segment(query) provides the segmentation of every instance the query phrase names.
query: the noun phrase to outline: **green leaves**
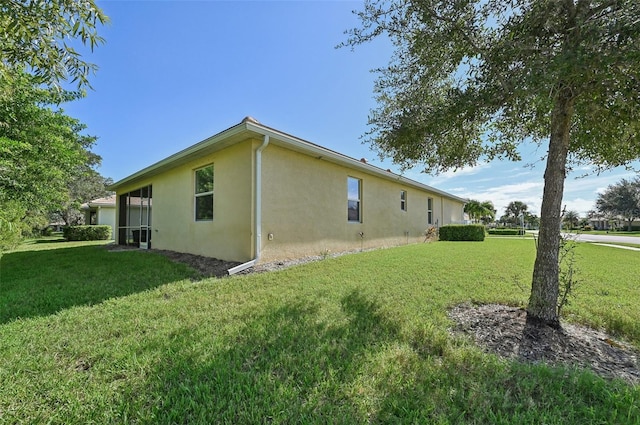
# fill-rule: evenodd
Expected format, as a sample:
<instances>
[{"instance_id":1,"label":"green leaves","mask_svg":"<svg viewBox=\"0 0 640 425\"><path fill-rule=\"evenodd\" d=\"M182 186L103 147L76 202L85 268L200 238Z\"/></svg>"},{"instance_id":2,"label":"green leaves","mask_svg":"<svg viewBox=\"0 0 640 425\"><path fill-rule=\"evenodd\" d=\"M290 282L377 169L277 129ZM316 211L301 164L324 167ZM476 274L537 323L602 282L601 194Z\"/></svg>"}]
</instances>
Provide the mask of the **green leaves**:
<instances>
[{"instance_id":1,"label":"green leaves","mask_svg":"<svg viewBox=\"0 0 640 425\"><path fill-rule=\"evenodd\" d=\"M72 45L68 44L66 40L76 40L93 51L94 47L103 43L104 39L97 34L98 25L107 23L108 19L92 0L35 0L27 3L20 1L5 1L0 7L0 51L2 55L2 67L7 67L30 70L42 84L59 89L62 82L68 80L77 83L79 89L90 87L88 76L98 68L94 64L84 61Z\"/></svg>"},{"instance_id":2,"label":"green leaves","mask_svg":"<svg viewBox=\"0 0 640 425\"><path fill-rule=\"evenodd\" d=\"M631 230L631 225L634 219L640 217L640 177L631 180L623 179L619 182L613 185L608 186L604 192L598 195L596 202L596 208L602 214L608 217L623 217L628 220L629 230Z\"/></svg>"},{"instance_id":3,"label":"green leaves","mask_svg":"<svg viewBox=\"0 0 640 425\"><path fill-rule=\"evenodd\" d=\"M479 161L496 158L518 159L517 145L527 138L539 142L549 138L552 112L556 97L562 90L569 91L575 112L571 128L570 160L576 163L594 163L601 169L626 164L640 156L640 81L636 67L640 60L640 3L632 0L559 2L548 0L533 2L518 0L507 3L497 0L422 1L400 0L389 2L369 0L358 15L363 25L348 32L349 38L344 44L352 47L386 33L397 48L388 68L380 70L375 90L379 106L371 112L367 139L381 154L407 167L423 163L427 171L434 172L475 164Z\"/></svg>"},{"instance_id":4,"label":"green leaves","mask_svg":"<svg viewBox=\"0 0 640 425\"><path fill-rule=\"evenodd\" d=\"M0 211L13 211L10 216L2 218L8 223L17 223L24 222L27 216L40 217L59 206L68 199L67 184L76 169L81 166L90 167L100 158L88 151L95 142L95 138L81 133L85 127L79 121L64 114L63 110L51 108L54 99L58 98L53 90L45 89L39 86L37 78L22 72L11 72L5 69L0 75ZM73 99L75 94L61 91L61 98Z\"/></svg>"}]
</instances>

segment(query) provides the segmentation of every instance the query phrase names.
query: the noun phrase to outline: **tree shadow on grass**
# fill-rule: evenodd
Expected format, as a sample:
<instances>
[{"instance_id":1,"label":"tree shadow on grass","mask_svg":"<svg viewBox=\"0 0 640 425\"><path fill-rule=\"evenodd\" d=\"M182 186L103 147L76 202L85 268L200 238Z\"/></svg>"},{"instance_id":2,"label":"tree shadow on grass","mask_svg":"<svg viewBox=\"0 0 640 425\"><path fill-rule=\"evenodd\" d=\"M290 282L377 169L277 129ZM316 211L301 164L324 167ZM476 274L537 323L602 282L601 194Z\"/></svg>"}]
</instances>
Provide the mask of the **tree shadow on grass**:
<instances>
[{"instance_id":1,"label":"tree shadow on grass","mask_svg":"<svg viewBox=\"0 0 640 425\"><path fill-rule=\"evenodd\" d=\"M305 300L273 308L247 318L245 329L217 343L211 350L203 353L200 339L186 333L166 346L166 356L151 374L155 379L140 388L132 388L135 402L122 406L123 416L129 417L145 409L153 423L313 424L407 423L540 423L550 419L555 423L588 423L595 415L597 423L615 423L620 416L635 421L639 413L632 400L636 393L624 386L603 387L605 382L591 375L542 366L505 363L474 350L462 350L453 356L434 352L421 357L405 353L396 355L390 347L403 340L400 323L383 311L379 303L354 290L341 300L342 314L321 320L321 305ZM368 388L357 383L364 378L372 385ZM598 386L603 388L594 396L592 389ZM425 334L426 338L438 336Z\"/></svg>"},{"instance_id":2,"label":"tree shadow on grass","mask_svg":"<svg viewBox=\"0 0 640 425\"><path fill-rule=\"evenodd\" d=\"M130 416L140 409L151 409L155 423L362 423L362 418L355 405L349 401L349 383L355 379L367 354L376 352L387 342L397 338L400 326L380 311L379 306L356 291L343 298L341 305L344 316L338 321L319 320L319 306L307 300L302 300L292 305L278 306L248 320L243 331L225 341L226 349L215 349L205 355L193 351L194 335L186 335L173 341L166 350L167 355L163 364L159 364L154 374L158 380L146 384L147 388L135 389L135 396L146 395L126 407L123 415Z\"/></svg>"},{"instance_id":3,"label":"tree shadow on grass","mask_svg":"<svg viewBox=\"0 0 640 425\"><path fill-rule=\"evenodd\" d=\"M194 276L194 272L182 264L176 264L158 255L135 252L110 252L97 245L49 250L13 252L4 254L0 260L0 324L9 322L16 319L49 315L74 306L83 306L96 304L110 298L125 296L160 286L167 283L188 278Z\"/></svg>"},{"instance_id":4,"label":"tree shadow on grass","mask_svg":"<svg viewBox=\"0 0 640 425\"><path fill-rule=\"evenodd\" d=\"M34 241L35 244L39 244L58 243L67 242L67 240L65 238L61 237L62 238L50 239L39 239Z\"/></svg>"}]
</instances>

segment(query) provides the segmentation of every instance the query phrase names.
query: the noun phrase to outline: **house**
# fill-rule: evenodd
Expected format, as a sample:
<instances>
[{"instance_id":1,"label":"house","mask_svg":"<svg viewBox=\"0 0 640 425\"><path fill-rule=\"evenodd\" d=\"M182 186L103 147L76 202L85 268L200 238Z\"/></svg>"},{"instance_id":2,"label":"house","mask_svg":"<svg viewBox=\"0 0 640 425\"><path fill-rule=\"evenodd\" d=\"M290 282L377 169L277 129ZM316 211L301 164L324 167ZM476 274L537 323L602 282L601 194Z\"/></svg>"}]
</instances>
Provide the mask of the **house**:
<instances>
[{"instance_id":1,"label":"house","mask_svg":"<svg viewBox=\"0 0 640 425\"><path fill-rule=\"evenodd\" d=\"M630 223L626 218L621 216L615 217L596 216L588 218L589 225L595 230L624 230L628 229ZM634 229L640 228L640 220L633 220L631 223L631 228Z\"/></svg>"},{"instance_id":2,"label":"house","mask_svg":"<svg viewBox=\"0 0 640 425\"><path fill-rule=\"evenodd\" d=\"M125 178L109 187L117 193L116 243L157 248L243 262L237 271L261 262L282 260L342 251L423 242L427 227L463 222L464 199L382 169L261 124L250 116L240 123Z\"/></svg>"},{"instance_id":3,"label":"house","mask_svg":"<svg viewBox=\"0 0 640 425\"><path fill-rule=\"evenodd\" d=\"M81 210L83 210L85 215L85 224L90 225L109 225L112 229L111 239L115 239L116 219L116 195L111 195L111 196L95 199L81 205Z\"/></svg>"}]
</instances>

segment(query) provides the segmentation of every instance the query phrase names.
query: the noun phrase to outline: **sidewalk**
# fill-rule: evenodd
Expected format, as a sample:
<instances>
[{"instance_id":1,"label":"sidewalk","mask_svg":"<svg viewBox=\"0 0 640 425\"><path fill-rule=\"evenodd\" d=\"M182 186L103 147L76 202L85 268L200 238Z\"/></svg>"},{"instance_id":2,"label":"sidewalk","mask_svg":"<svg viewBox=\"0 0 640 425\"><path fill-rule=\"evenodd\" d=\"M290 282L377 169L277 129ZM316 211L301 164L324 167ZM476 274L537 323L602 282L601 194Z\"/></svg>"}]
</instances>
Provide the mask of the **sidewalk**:
<instances>
[{"instance_id":1,"label":"sidewalk","mask_svg":"<svg viewBox=\"0 0 640 425\"><path fill-rule=\"evenodd\" d=\"M594 245L604 246L622 249L625 249L635 251L640 251L640 248L636 247L626 246L612 244L602 243L591 243Z\"/></svg>"}]
</instances>

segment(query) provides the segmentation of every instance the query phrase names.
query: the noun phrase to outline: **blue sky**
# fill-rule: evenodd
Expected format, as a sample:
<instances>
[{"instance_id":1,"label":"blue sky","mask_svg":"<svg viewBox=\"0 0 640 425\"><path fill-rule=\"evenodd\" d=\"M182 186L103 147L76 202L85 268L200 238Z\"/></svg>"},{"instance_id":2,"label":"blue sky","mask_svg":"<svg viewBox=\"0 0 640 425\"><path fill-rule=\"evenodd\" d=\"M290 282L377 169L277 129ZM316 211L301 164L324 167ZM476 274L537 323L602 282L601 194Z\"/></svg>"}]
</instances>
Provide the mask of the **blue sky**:
<instances>
[{"instance_id":1,"label":"blue sky","mask_svg":"<svg viewBox=\"0 0 640 425\"><path fill-rule=\"evenodd\" d=\"M391 163L379 160L376 153L361 141L367 129L367 115L376 104L373 96L374 68L387 65L393 49L388 40L380 39L354 50L334 47L346 38L344 31L359 24L352 10L361 8L362 2L353 1L119 1L98 0L98 4L112 20L101 32L107 42L85 57L100 67L91 80L94 89L85 99L62 106L66 112L89 126L86 132L99 138L94 151L103 157L100 173L117 181L172 154L240 122L247 115L267 125L358 159L364 157L372 164L398 171ZM542 193L545 147L522 145L523 162L494 162L436 176L423 174L417 169L404 172L405 176L462 197L492 201L501 216L510 200L527 202L532 212L539 214ZM631 173L622 169L578 179L587 169L580 169L570 175L566 183L564 204L582 214L593 207L597 193Z\"/></svg>"}]
</instances>

